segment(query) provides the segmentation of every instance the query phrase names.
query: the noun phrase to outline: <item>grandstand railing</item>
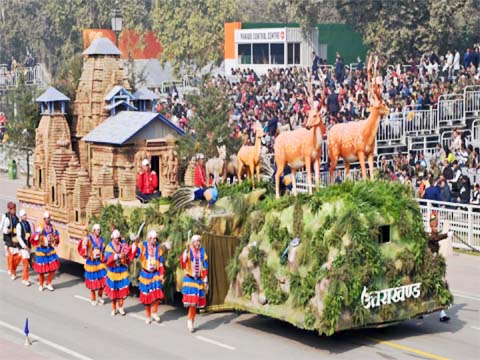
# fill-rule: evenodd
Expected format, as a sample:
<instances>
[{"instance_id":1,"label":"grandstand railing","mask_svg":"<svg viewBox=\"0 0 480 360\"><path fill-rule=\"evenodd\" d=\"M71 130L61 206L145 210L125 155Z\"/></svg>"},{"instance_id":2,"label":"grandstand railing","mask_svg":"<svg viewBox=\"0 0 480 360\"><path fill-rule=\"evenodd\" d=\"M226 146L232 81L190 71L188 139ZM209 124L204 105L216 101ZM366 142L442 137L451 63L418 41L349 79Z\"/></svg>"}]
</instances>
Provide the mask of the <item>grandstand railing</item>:
<instances>
[{"instance_id":1,"label":"grandstand railing","mask_svg":"<svg viewBox=\"0 0 480 360\"><path fill-rule=\"evenodd\" d=\"M472 143L476 144L478 147L480 144L480 119L477 119L473 121L472 126Z\"/></svg>"},{"instance_id":2,"label":"grandstand railing","mask_svg":"<svg viewBox=\"0 0 480 360\"><path fill-rule=\"evenodd\" d=\"M7 64L0 64L0 89L12 89L17 87L21 75L23 75L27 86L42 86L46 84L44 84L43 73L42 69L41 64L37 64L32 67L19 67L13 71L9 71Z\"/></svg>"},{"instance_id":3,"label":"grandstand railing","mask_svg":"<svg viewBox=\"0 0 480 360\"><path fill-rule=\"evenodd\" d=\"M477 117L480 116L480 85L475 85L473 86L466 86L464 93L464 103L465 101L464 110L464 117L467 118Z\"/></svg>"},{"instance_id":4,"label":"grandstand railing","mask_svg":"<svg viewBox=\"0 0 480 360\"><path fill-rule=\"evenodd\" d=\"M407 108L400 112L394 112L381 121L377 135L377 143L380 148L395 145L403 145L407 142L406 138L413 136L426 136L436 134L440 135L445 130L450 130L454 127L463 127L467 125L467 119L475 119L480 118L480 86L469 86L464 89L463 94L449 94L441 95L438 102L435 107L427 110L419 110ZM480 141L480 124L474 121L479 130L473 130L473 134L472 141Z\"/></svg>"},{"instance_id":5,"label":"grandstand railing","mask_svg":"<svg viewBox=\"0 0 480 360\"><path fill-rule=\"evenodd\" d=\"M453 246L459 248L480 250L480 206L475 205L450 203L420 199L415 199L419 204L423 219L426 232L429 231L429 221L432 211L436 211L439 222L439 229L443 229L445 224L456 235L453 239Z\"/></svg>"}]
</instances>

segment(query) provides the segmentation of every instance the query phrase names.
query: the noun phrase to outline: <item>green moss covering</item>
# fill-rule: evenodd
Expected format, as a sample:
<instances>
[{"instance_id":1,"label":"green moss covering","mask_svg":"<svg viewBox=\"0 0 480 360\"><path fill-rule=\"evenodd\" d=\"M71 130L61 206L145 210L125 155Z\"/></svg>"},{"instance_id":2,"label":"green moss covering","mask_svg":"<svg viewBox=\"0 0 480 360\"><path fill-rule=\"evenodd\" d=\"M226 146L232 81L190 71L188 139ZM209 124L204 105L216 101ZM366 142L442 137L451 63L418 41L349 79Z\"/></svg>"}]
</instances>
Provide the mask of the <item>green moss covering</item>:
<instances>
[{"instance_id":1,"label":"green moss covering","mask_svg":"<svg viewBox=\"0 0 480 360\"><path fill-rule=\"evenodd\" d=\"M376 183L366 182L346 183L322 189L310 196L306 195L296 198L292 196L277 200L270 196L254 207L265 212L265 223L248 218L247 222L256 224L248 242L255 242L257 247L267 252L267 262L260 266L261 288L257 290L264 293L268 305L261 305L236 297L231 291L227 296L227 303L234 307L283 319L301 328L315 329L320 333L330 335L339 330L402 320L439 309L453 301L445 280L445 260L440 256L431 254L427 247L422 218L417 204L405 186L381 181ZM418 299L410 298L405 301L383 305L372 309L365 309L360 300L364 286L369 292L421 282L421 295ZM277 260L294 237L299 237L302 241L296 249L290 249L289 260L283 265ZM379 243L381 226L389 226L390 242ZM298 311L304 314L303 319L293 316Z\"/></svg>"},{"instance_id":2,"label":"green moss covering","mask_svg":"<svg viewBox=\"0 0 480 360\"><path fill-rule=\"evenodd\" d=\"M249 299L254 292L257 291L257 286L256 281L253 275L254 274L249 273L243 281L242 284L242 291L244 296Z\"/></svg>"}]
</instances>

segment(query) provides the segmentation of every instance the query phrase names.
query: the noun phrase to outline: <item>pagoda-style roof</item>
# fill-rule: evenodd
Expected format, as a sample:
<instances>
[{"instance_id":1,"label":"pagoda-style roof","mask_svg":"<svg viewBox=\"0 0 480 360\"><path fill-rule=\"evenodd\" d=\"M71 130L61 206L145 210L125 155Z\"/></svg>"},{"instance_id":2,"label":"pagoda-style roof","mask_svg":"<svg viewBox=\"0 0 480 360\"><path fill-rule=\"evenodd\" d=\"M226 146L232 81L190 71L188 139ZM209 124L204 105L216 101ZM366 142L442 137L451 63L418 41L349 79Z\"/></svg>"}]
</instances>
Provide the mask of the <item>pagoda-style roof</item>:
<instances>
[{"instance_id":1,"label":"pagoda-style roof","mask_svg":"<svg viewBox=\"0 0 480 360\"><path fill-rule=\"evenodd\" d=\"M133 95L136 101L137 100L156 100L160 98L160 96L146 87L141 87L143 88L138 89Z\"/></svg>"},{"instance_id":2,"label":"pagoda-style roof","mask_svg":"<svg viewBox=\"0 0 480 360\"><path fill-rule=\"evenodd\" d=\"M37 102L45 102L64 101L68 101L71 99L53 87L49 87L46 91L35 100Z\"/></svg>"},{"instance_id":3,"label":"pagoda-style roof","mask_svg":"<svg viewBox=\"0 0 480 360\"><path fill-rule=\"evenodd\" d=\"M158 113L149 112L127 111L122 111L115 115L108 118L84 137L82 140L86 142L119 145L125 144L131 140L144 129L150 125L163 126L171 129L180 135L185 135L184 131L171 122L162 115ZM154 131L152 131L150 135L154 136Z\"/></svg>"},{"instance_id":4,"label":"pagoda-style roof","mask_svg":"<svg viewBox=\"0 0 480 360\"><path fill-rule=\"evenodd\" d=\"M83 55L121 55L121 51L107 38L101 37L94 40L91 44L83 53Z\"/></svg>"}]
</instances>

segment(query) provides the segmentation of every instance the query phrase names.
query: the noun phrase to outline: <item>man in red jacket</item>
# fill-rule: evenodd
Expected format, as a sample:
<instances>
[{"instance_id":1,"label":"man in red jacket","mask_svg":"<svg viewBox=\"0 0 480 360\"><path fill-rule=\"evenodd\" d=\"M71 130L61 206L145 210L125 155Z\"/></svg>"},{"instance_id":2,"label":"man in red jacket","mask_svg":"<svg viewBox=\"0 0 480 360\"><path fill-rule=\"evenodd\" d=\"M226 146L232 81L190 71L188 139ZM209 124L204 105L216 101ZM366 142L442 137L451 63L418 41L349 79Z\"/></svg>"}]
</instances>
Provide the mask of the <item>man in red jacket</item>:
<instances>
[{"instance_id":1,"label":"man in red jacket","mask_svg":"<svg viewBox=\"0 0 480 360\"><path fill-rule=\"evenodd\" d=\"M206 188L207 186L206 172L205 169L203 162L204 156L203 154L198 154L197 157L197 165L195 166L194 177L194 186L198 188Z\"/></svg>"},{"instance_id":2,"label":"man in red jacket","mask_svg":"<svg viewBox=\"0 0 480 360\"><path fill-rule=\"evenodd\" d=\"M147 203L153 199L162 196L158 189L158 177L154 170L153 172L150 167L150 163L148 159L144 159L142 162L142 171L138 174L137 179L137 198L143 203Z\"/></svg>"}]
</instances>

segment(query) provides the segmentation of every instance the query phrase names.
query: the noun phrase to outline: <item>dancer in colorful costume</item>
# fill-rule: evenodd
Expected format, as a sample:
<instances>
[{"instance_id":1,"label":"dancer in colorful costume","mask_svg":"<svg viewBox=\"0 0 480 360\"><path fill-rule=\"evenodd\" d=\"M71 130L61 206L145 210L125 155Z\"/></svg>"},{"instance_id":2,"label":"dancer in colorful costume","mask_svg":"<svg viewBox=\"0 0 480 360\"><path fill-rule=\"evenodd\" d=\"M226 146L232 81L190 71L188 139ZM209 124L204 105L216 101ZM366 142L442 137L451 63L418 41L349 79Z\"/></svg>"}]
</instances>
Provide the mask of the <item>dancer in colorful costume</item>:
<instances>
[{"instance_id":1,"label":"dancer in colorful costume","mask_svg":"<svg viewBox=\"0 0 480 360\"><path fill-rule=\"evenodd\" d=\"M94 224L91 235L88 237L88 232L81 242L79 242L78 251L81 256L86 259L84 267L85 271L85 284L91 293L91 303L94 307L98 303L103 305L104 301L102 297L105 285L107 272L104 262L104 251L105 249L104 240L100 235L101 229L99 224ZM97 296L96 291L98 294L98 299Z\"/></svg>"},{"instance_id":2,"label":"dancer in colorful costume","mask_svg":"<svg viewBox=\"0 0 480 360\"><path fill-rule=\"evenodd\" d=\"M136 257L139 257L142 267L139 279L140 302L144 304L147 318L145 323L150 325L152 317L155 322L160 322L160 318L158 314L158 307L160 300L164 299L163 285L164 279L164 264L163 251L161 247L158 243L158 236L155 230L151 230L148 234L148 240L140 243L136 252Z\"/></svg>"},{"instance_id":3,"label":"dancer in colorful costume","mask_svg":"<svg viewBox=\"0 0 480 360\"><path fill-rule=\"evenodd\" d=\"M123 307L124 303L124 299L128 296L130 282L128 276L128 264L132 261L137 248L135 242L131 247L122 239L119 231L115 229L111 235L111 242L105 247L105 260L107 268L107 272L105 292L112 301L112 310L111 315L115 317L117 310L117 301L119 306L118 311L123 317L126 313Z\"/></svg>"},{"instance_id":4,"label":"dancer in colorful costume","mask_svg":"<svg viewBox=\"0 0 480 360\"><path fill-rule=\"evenodd\" d=\"M27 219L27 215L26 211L22 209L19 213L20 218L20 222L16 225L16 231L19 245L22 264L23 268L22 279L22 283L27 286L31 285L29 278L30 255L31 247L30 241L32 234L32 228L30 224ZM12 270L16 271L16 267Z\"/></svg>"},{"instance_id":5,"label":"dancer in colorful costume","mask_svg":"<svg viewBox=\"0 0 480 360\"><path fill-rule=\"evenodd\" d=\"M55 271L59 269L60 265L59 259L55 249L59 243L59 234L51 222L51 218L49 212L45 212L43 216L43 223L37 230L34 238L31 244L37 246L35 254L35 261L33 265L34 270L39 274L39 292L44 290L45 274L48 274L45 287L50 291L55 291L52 285L52 281L54 277Z\"/></svg>"},{"instance_id":6,"label":"dancer in colorful costume","mask_svg":"<svg viewBox=\"0 0 480 360\"><path fill-rule=\"evenodd\" d=\"M204 248L201 245L201 235L194 235L192 238L192 242L180 257L181 265L185 272L182 291L183 296L182 301L184 306L188 308L188 316L187 327L190 332L194 332L194 321L197 308L204 308L206 305L206 299L205 295L208 290L208 258Z\"/></svg>"}]
</instances>

